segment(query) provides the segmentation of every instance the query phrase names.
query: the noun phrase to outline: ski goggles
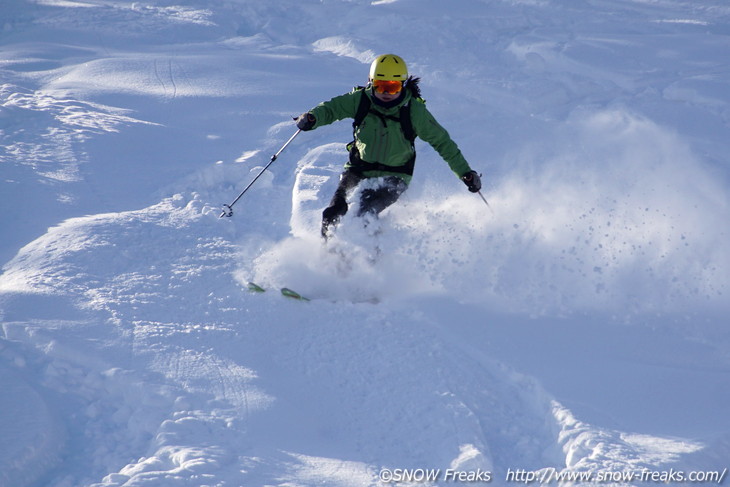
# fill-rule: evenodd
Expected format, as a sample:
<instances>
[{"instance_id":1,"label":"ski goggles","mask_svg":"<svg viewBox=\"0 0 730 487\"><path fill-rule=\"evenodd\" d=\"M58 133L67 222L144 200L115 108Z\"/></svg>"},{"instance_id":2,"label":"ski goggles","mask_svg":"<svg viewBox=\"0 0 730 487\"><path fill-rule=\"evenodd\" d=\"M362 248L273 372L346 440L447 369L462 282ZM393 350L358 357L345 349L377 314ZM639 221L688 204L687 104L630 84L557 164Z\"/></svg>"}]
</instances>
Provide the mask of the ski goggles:
<instances>
[{"instance_id":1,"label":"ski goggles","mask_svg":"<svg viewBox=\"0 0 730 487\"><path fill-rule=\"evenodd\" d=\"M403 82L395 80L375 80L372 82L375 92L382 94L396 94L400 93L403 87Z\"/></svg>"}]
</instances>

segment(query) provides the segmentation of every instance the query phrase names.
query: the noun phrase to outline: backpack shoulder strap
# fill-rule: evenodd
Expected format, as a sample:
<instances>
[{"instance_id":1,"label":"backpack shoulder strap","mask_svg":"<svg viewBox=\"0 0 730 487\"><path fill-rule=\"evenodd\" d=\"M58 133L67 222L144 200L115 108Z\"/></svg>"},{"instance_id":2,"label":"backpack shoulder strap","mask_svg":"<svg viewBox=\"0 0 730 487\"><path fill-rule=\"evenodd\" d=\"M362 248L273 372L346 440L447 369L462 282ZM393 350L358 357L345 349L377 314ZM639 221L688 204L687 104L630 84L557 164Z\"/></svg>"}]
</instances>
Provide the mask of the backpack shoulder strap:
<instances>
[{"instance_id":1,"label":"backpack shoulder strap","mask_svg":"<svg viewBox=\"0 0 730 487\"><path fill-rule=\"evenodd\" d=\"M400 122L402 130L406 139L413 145L415 141L416 135L412 122L411 117L411 105L410 101L404 105L400 108L399 115Z\"/></svg>"},{"instance_id":2,"label":"backpack shoulder strap","mask_svg":"<svg viewBox=\"0 0 730 487\"><path fill-rule=\"evenodd\" d=\"M410 101L401 107L399 114L400 121L403 133L407 140L413 145L417 135L413 126L411 115L411 105L412 101ZM425 104L425 100L421 96L421 91L419 86L420 78L409 77L406 84L406 88L410 90L412 94L412 98Z\"/></svg>"},{"instance_id":3,"label":"backpack shoulder strap","mask_svg":"<svg viewBox=\"0 0 730 487\"><path fill-rule=\"evenodd\" d=\"M365 87L358 87L355 89L360 91L360 99L357 110L354 117L353 122L353 136L364 119L370 110L371 105L371 101L365 92Z\"/></svg>"}]
</instances>

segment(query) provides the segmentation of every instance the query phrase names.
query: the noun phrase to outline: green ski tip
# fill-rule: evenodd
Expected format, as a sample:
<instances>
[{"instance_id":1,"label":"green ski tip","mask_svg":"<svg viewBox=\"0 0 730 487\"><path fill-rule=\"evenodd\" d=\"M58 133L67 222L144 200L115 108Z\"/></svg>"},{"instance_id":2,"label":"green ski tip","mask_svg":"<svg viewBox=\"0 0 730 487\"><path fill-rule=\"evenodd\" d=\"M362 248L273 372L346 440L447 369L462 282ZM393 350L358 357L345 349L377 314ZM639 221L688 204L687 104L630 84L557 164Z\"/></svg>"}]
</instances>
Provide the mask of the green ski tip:
<instances>
[{"instance_id":1,"label":"green ski tip","mask_svg":"<svg viewBox=\"0 0 730 487\"><path fill-rule=\"evenodd\" d=\"M283 296L301 301L311 301L307 298L289 288L282 288L281 293ZM248 291L254 293L262 293L267 292L265 288L253 282L248 282L247 287Z\"/></svg>"},{"instance_id":2,"label":"green ski tip","mask_svg":"<svg viewBox=\"0 0 730 487\"><path fill-rule=\"evenodd\" d=\"M302 301L310 301L309 299L294 291L288 288L282 288L281 290L281 294L289 298L290 298Z\"/></svg>"},{"instance_id":3,"label":"green ski tip","mask_svg":"<svg viewBox=\"0 0 730 487\"><path fill-rule=\"evenodd\" d=\"M247 282L247 287L250 292L261 293L265 292L266 290L262 287L253 282Z\"/></svg>"}]
</instances>

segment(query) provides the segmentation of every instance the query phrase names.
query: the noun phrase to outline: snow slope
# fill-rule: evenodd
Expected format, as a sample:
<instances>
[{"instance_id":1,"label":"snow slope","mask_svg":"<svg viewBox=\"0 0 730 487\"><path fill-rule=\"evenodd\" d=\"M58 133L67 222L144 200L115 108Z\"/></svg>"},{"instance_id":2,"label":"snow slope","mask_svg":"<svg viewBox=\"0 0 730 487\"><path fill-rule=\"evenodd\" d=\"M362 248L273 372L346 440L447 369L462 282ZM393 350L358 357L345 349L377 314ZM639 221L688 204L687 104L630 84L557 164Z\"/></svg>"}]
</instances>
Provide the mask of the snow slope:
<instances>
[{"instance_id":1,"label":"snow slope","mask_svg":"<svg viewBox=\"0 0 730 487\"><path fill-rule=\"evenodd\" d=\"M730 7L722 0L451 0L196 1L4 0L0 15L0 263L0 409L0 486L103 486L380 485L399 469L441 469L439 478L426 484L446 484L445 469L489 473L493 485L516 483L515 470L536 472L558 484L557 474L588 473L593 484L615 473L615 484L642 485L641 472L727 473L730 455L729 229ZM420 77L428 105L483 177L493 214L457 180L431 148L419 141L417 170L408 193L367 230L348 215L328 250L318 240L318 218L336 183L351 129L347 121L299 135L225 220L217 215L294 132L291 117L364 81L372 57L396 51ZM290 286L313 299L307 303L285 300L273 288ZM245 292L249 278L273 289L259 296Z\"/></svg>"}]
</instances>

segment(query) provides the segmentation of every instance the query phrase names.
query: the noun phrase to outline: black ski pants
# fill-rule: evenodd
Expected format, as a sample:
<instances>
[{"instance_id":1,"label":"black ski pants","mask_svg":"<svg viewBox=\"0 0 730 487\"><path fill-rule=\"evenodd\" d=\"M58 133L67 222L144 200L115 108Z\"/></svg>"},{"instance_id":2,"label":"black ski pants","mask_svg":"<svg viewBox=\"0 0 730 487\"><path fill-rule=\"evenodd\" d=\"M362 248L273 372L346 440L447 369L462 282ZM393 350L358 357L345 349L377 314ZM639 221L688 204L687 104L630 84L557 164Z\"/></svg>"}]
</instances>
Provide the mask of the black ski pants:
<instances>
[{"instance_id":1,"label":"black ski pants","mask_svg":"<svg viewBox=\"0 0 730 487\"><path fill-rule=\"evenodd\" d=\"M373 188L366 188L361 191L359 208L357 212L358 217L368 214L377 215L397 201L401 194L407 189L407 185L402 178L395 176L386 176L379 179L378 183ZM360 172L348 168L341 174L339 184L328 206L323 212L322 226L321 230L322 236L326 238L330 227L337 224L342 217L348 212L347 196L361 181L368 179Z\"/></svg>"}]
</instances>

